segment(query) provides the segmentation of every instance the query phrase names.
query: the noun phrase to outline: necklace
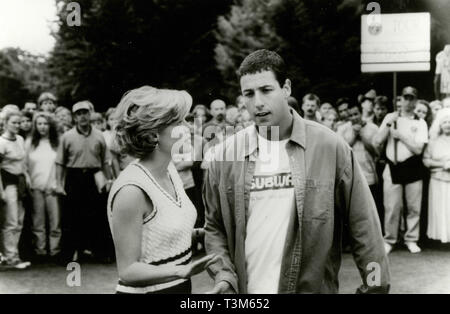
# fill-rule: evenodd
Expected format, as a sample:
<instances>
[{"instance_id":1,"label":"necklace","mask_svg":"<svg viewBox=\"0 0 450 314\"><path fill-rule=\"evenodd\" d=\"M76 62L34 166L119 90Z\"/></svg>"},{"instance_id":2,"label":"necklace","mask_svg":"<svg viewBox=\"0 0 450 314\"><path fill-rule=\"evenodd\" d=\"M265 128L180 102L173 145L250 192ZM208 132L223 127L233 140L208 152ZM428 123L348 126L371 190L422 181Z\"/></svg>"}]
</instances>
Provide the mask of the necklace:
<instances>
[{"instance_id":1,"label":"necklace","mask_svg":"<svg viewBox=\"0 0 450 314\"><path fill-rule=\"evenodd\" d=\"M11 141L15 141L16 140L16 136L15 136L11 138L6 136L6 134L4 134L1 136L7 140Z\"/></svg>"}]
</instances>

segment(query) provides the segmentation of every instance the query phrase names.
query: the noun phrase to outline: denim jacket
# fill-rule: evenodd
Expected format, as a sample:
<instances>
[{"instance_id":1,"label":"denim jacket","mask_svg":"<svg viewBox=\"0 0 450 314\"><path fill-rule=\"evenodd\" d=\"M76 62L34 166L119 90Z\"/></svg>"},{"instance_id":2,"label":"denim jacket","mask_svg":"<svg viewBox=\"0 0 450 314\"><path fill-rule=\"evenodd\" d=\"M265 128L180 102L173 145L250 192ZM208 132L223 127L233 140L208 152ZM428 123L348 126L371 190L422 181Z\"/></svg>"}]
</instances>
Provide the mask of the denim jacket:
<instances>
[{"instance_id":1,"label":"denim jacket","mask_svg":"<svg viewBox=\"0 0 450 314\"><path fill-rule=\"evenodd\" d=\"M296 209L290 220L283 253L279 285L279 293L338 293L338 273L341 262L342 238L344 227L350 232L353 255L362 278L364 292L387 292L389 288L389 276L388 261L384 248L380 224L373 198L360 168L350 147L337 135L318 123L307 121L292 111L293 117L292 133L286 147L289 158L296 199ZM221 257L219 261L209 267L208 271L216 282L228 281L237 293L247 293L247 281L245 253L246 224L249 204L251 184L255 169L256 154L258 149L257 129L253 125L237 133L215 147L214 160L209 161L203 189L203 195L206 206L205 245L208 254L215 253Z\"/></svg>"}]
</instances>

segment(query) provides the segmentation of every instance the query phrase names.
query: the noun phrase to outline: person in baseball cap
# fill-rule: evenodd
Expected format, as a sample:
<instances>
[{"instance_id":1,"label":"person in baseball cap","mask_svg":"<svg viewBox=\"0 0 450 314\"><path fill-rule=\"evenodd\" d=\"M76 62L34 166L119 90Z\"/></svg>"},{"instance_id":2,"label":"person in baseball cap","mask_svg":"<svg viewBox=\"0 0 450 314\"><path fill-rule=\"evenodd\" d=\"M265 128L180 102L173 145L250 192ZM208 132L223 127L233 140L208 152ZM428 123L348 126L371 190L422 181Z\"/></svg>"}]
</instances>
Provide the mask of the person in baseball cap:
<instances>
[{"instance_id":1,"label":"person in baseball cap","mask_svg":"<svg viewBox=\"0 0 450 314\"><path fill-rule=\"evenodd\" d=\"M417 99L418 95L417 89L411 86L408 86L404 88L402 92L402 95L405 99L405 96L411 96L414 98L412 99Z\"/></svg>"},{"instance_id":2,"label":"person in baseball cap","mask_svg":"<svg viewBox=\"0 0 450 314\"><path fill-rule=\"evenodd\" d=\"M90 111L88 112L92 112L93 110L93 106L91 102L87 101L82 101L75 103L72 107L72 113L74 114L78 111L84 109Z\"/></svg>"}]
</instances>

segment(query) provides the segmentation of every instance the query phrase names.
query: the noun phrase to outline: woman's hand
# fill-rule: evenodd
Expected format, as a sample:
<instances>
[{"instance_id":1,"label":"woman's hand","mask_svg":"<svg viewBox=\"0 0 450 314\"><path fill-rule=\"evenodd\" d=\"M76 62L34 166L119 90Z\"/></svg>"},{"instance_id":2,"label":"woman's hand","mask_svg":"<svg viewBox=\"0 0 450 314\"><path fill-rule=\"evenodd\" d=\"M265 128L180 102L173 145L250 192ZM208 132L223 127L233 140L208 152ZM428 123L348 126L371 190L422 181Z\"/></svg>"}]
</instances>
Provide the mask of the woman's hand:
<instances>
[{"instance_id":1,"label":"woman's hand","mask_svg":"<svg viewBox=\"0 0 450 314\"><path fill-rule=\"evenodd\" d=\"M207 268L210 265L216 262L219 258L220 257L214 254L210 254L202 258L187 265L181 266L179 274L179 277L184 278L189 278L201 272Z\"/></svg>"}]
</instances>

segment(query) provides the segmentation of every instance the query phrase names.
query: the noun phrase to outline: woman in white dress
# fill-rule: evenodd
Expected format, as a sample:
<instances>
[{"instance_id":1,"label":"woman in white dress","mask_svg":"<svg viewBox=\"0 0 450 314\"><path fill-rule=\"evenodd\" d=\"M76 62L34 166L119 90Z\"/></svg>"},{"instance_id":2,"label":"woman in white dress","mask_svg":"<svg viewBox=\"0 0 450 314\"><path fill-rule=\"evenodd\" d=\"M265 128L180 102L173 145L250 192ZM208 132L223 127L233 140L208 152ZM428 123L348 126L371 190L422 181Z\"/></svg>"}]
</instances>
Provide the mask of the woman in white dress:
<instances>
[{"instance_id":1,"label":"woman in white dress","mask_svg":"<svg viewBox=\"0 0 450 314\"><path fill-rule=\"evenodd\" d=\"M444 243L450 242L450 108L444 108L439 111L430 130L430 141L425 151L423 160L425 165L430 168L431 174L429 189L429 206L427 236L431 239L438 240Z\"/></svg>"},{"instance_id":2,"label":"woman in white dress","mask_svg":"<svg viewBox=\"0 0 450 314\"><path fill-rule=\"evenodd\" d=\"M119 283L116 289L118 293L191 293L191 284L190 277L202 271L217 259L211 255L192 262L192 237L197 214L194 206L184 191L183 184L172 161L172 156L179 138L173 135L176 128L186 126L185 117L192 103L192 97L185 91L167 90L145 86L126 93L117 107L115 115L117 117L116 138L122 152L138 158L124 169L114 183L109 195L108 204L109 219L115 247L119 277Z\"/></svg>"}]
</instances>

